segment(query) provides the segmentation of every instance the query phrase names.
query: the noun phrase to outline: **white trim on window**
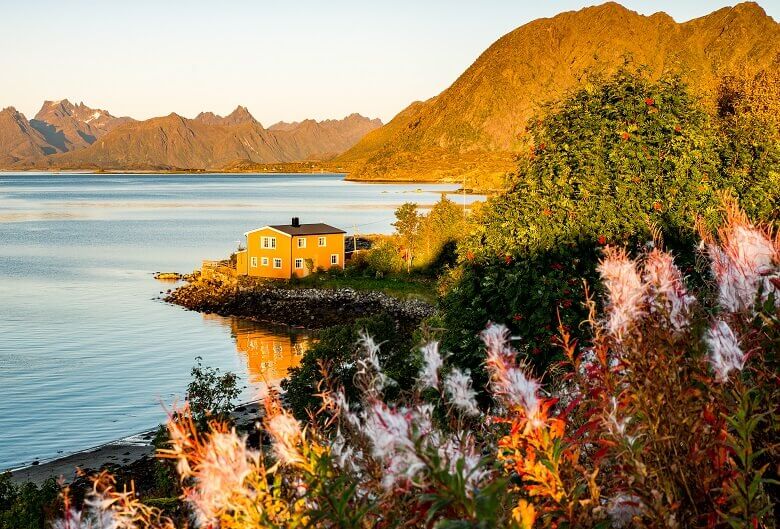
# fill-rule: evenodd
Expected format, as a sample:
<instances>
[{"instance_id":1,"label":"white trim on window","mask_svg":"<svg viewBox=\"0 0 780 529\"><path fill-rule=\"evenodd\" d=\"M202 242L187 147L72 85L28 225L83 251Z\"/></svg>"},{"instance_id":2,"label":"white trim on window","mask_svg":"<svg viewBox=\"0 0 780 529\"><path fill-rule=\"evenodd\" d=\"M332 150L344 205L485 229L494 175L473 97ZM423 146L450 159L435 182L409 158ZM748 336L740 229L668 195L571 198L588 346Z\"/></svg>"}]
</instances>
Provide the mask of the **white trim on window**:
<instances>
[{"instance_id":1,"label":"white trim on window","mask_svg":"<svg viewBox=\"0 0 780 529\"><path fill-rule=\"evenodd\" d=\"M304 237L298 237L297 240L297 248L306 248L306 238Z\"/></svg>"},{"instance_id":2,"label":"white trim on window","mask_svg":"<svg viewBox=\"0 0 780 529\"><path fill-rule=\"evenodd\" d=\"M320 236L318 239L318 247L326 247L327 241L326 237Z\"/></svg>"},{"instance_id":3,"label":"white trim on window","mask_svg":"<svg viewBox=\"0 0 780 529\"><path fill-rule=\"evenodd\" d=\"M263 236L262 238L261 236L261 248L264 249L274 249L277 247L276 242L276 237Z\"/></svg>"},{"instance_id":4,"label":"white trim on window","mask_svg":"<svg viewBox=\"0 0 780 529\"><path fill-rule=\"evenodd\" d=\"M269 264L269 258L267 257L262 257L261 262L262 266L268 266Z\"/></svg>"},{"instance_id":5,"label":"white trim on window","mask_svg":"<svg viewBox=\"0 0 780 529\"><path fill-rule=\"evenodd\" d=\"M294 263L295 269L303 269L304 267L304 260L301 258L296 258Z\"/></svg>"},{"instance_id":6,"label":"white trim on window","mask_svg":"<svg viewBox=\"0 0 780 529\"><path fill-rule=\"evenodd\" d=\"M331 258L330 261L331 265L338 265L339 263L339 254L331 254Z\"/></svg>"},{"instance_id":7,"label":"white trim on window","mask_svg":"<svg viewBox=\"0 0 780 529\"><path fill-rule=\"evenodd\" d=\"M282 259L280 258L274 258L273 261L273 268L276 269L281 269L282 267Z\"/></svg>"},{"instance_id":8,"label":"white trim on window","mask_svg":"<svg viewBox=\"0 0 780 529\"><path fill-rule=\"evenodd\" d=\"M256 268L257 266L257 258L256 256L252 256L250 262L251 262L251 266L252 268Z\"/></svg>"}]
</instances>

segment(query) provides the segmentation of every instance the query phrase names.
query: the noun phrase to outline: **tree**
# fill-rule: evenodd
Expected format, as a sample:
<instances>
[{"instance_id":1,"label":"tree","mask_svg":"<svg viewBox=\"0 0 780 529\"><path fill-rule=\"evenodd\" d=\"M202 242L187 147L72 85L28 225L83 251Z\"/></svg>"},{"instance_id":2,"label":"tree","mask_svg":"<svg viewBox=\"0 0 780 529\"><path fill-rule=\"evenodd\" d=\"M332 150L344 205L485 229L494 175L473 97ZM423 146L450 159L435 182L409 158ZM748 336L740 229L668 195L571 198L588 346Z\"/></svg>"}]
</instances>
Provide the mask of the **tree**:
<instances>
[{"instance_id":1,"label":"tree","mask_svg":"<svg viewBox=\"0 0 780 529\"><path fill-rule=\"evenodd\" d=\"M383 276L389 274L400 272L403 268L405 264L399 253L398 249L392 240L382 240L370 249L365 258L365 261L369 269L378 274Z\"/></svg>"},{"instance_id":2,"label":"tree","mask_svg":"<svg viewBox=\"0 0 780 529\"><path fill-rule=\"evenodd\" d=\"M435 269L441 268L442 264L448 260L447 249L452 246L465 235L465 219L462 209L442 193L441 199L435 203L429 213L420 219L420 238L422 242L424 262Z\"/></svg>"},{"instance_id":3,"label":"tree","mask_svg":"<svg viewBox=\"0 0 780 529\"><path fill-rule=\"evenodd\" d=\"M393 225L396 229L403 245L404 257L407 267L407 272L411 272L411 266L415 255L419 237L420 217L417 204L413 203L405 203L396 210L395 215L397 220Z\"/></svg>"}]
</instances>

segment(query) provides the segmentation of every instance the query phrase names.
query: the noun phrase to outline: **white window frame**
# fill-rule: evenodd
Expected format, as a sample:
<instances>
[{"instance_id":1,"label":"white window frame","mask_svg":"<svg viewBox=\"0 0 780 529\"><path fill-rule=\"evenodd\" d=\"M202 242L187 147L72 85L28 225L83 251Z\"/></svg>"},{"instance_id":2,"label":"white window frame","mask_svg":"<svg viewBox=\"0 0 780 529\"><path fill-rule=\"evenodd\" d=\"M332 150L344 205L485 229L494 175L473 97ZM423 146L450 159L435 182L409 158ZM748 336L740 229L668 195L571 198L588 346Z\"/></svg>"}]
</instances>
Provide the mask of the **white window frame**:
<instances>
[{"instance_id":1,"label":"white window frame","mask_svg":"<svg viewBox=\"0 0 780 529\"><path fill-rule=\"evenodd\" d=\"M276 244L276 237L268 236L264 236L262 237L261 238L261 248L264 249L276 249L277 245Z\"/></svg>"},{"instance_id":2,"label":"white window frame","mask_svg":"<svg viewBox=\"0 0 780 529\"><path fill-rule=\"evenodd\" d=\"M306 238L304 237L298 237L297 240L297 248L306 248Z\"/></svg>"},{"instance_id":3,"label":"white window frame","mask_svg":"<svg viewBox=\"0 0 780 529\"><path fill-rule=\"evenodd\" d=\"M282 267L282 259L280 258L274 258L273 261L273 268L276 269L281 269ZM278 267L277 265L278 262Z\"/></svg>"},{"instance_id":4,"label":"white window frame","mask_svg":"<svg viewBox=\"0 0 780 529\"><path fill-rule=\"evenodd\" d=\"M258 261L256 256L252 256L250 259L250 263L252 268L257 268Z\"/></svg>"},{"instance_id":5,"label":"white window frame","mask_svg":"<svg viewBox=\"0 0 780 529\"><path fill-rule=\"evenodd\" d=\"M327 243L327 241L326 237L322 236L321 235L318 239L318 247L326 247Z\"/></svg>"},{"instance_id":6,"label":"white window frame","mask_svg":"<svg viewBox=\"0 0 780 529\"><path fill-rule=\"evenodd\" d=\"M269 266L269 258L267 257L262 257L262 258L261 262L262 266Z\"/></svg>"},{"instance_id":7,"label":"white window frame","mask_svg":"<svg viewBox=\"0 0 780 529\"><path fill-rule=\"evenodd\" d=\"M330 260L331 266L338 265L339 263L339 254L331 254L331 256Z\"/></svg>"},{"instance_id":8,"label":"white window frame","mask_svg":"<svg viewBox=\"0 0 780 529\"><path fill-rule=\"evenodd\" d=\"M294 264L295 269L302 270L304 267L304 259L302 258L296 258Z\"/></svg>"}]
</instances>

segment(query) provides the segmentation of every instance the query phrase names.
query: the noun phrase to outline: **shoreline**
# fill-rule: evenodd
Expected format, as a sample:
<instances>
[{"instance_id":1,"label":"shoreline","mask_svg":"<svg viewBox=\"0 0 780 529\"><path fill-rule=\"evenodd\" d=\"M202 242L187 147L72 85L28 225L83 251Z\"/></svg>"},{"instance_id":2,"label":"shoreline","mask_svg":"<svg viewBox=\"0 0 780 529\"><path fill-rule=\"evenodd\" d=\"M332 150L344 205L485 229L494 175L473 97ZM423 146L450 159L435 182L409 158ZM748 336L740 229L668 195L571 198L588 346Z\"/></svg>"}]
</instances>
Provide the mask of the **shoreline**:
<instances>
[{"instance_id":1,"label":"shoreline","mask_svg":"<svg viewBox=\"0 0 780 529\"><path fill-rule=\"evenodd\" d=\"M77 476L77 469L88 471L96 471L106 467L131 465L145 459L150 459L154 457L155 448L152 444L157 427L132 434L95 446L45 460L34 460L40 463L12 468L0 469L0 475L7 473L11 474L11 481L16 484L31 482L39 485L50 478L63 478L66 483L71 483ZM260 399L238 404L233 411L232 416L237 426L249 424L260 417L259 413L262 408Z\"/></svg>"},{"instance_id":2,"label":"shoreline","mask_svg":"<svg viewBox=\"0 0 780 529\"><path fill-rule=\"evenodd\" d=\"M243 285L241 280L233 279L226 281L215 279L204 280L199 277L188 281L162 298L165 302L201 313L211 313L226 317L231 316L272 324L300 327L315 331L339 325L349 324L360 318L384 313L399 321L420 321L434 314L435 308L430 303L416 298L402 299L374 290L357 290L349 287L331 288L287 288L269 283Z\"/></svg>"}]
</instances>

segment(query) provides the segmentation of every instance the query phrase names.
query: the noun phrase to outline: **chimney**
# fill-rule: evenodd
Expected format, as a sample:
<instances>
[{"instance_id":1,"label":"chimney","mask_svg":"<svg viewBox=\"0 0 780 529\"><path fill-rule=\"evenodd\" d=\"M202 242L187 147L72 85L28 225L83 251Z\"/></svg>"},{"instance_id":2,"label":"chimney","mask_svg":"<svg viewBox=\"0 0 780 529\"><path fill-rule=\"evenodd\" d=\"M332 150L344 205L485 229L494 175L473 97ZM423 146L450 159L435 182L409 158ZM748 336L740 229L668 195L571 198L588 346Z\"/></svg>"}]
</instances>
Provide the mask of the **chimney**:
<instances>
[{"instance_id":1,"label":"chimney","mask_svg":"<svg viewBox=\"0 0 780 529\"><path fill-rule=\"evenodd\" d=\"M300 225L299 217L292 217L292 224L291 222L292 227L299 227Z\"/></svg>"}]
</instances>

